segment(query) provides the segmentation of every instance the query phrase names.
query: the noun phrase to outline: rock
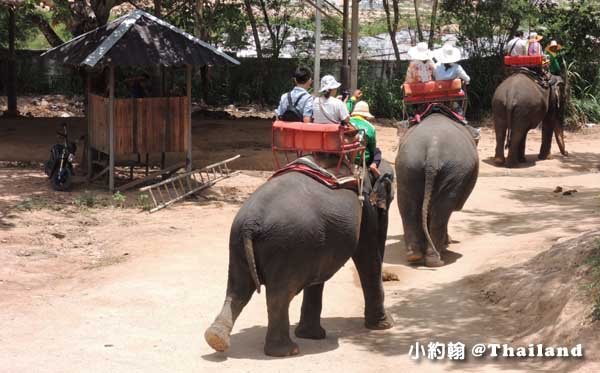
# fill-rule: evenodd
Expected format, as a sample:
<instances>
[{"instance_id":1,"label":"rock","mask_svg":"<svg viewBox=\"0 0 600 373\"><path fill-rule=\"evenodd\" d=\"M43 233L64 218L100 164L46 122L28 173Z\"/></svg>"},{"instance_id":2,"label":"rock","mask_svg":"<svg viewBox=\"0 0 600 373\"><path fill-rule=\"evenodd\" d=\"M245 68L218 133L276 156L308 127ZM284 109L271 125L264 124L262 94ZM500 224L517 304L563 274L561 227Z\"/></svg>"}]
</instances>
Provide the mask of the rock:
<instances>
[{"instance_id":1,"label":"rock","mask_svg":"<svg viewBox=\"0 0 600 373\"><path fill-rule=\"evenodd\" d=\"M45 99L41 99L43 100L39 101L39 106L47 106L49 105L48 101L45 100Z\"/></svg>"},{"instance_id":2,"label":"rock","mask_svg":"<svg viewBox=\"0 0 600 373\"><path fill-rule=\"evenodd\" d=\"M558 193L563 192L563 188L559 186L557 186L553 192L556 193Z\"/></svg>"},{"instance_id":3,"label":"rock","mask_svg":"<svg viewBox=\"0 0 600 373\"><path fill-rule=\"evenodd\" d=\"M386 271L388 270L383 270L382 275L382 281L386 282L389 281L399 281L399 279L398 275L392 272Z\"/></svg>"},{"instance_id":4,"label":"rock","mask_svg":"<svg viewBox=\"0 0 600 373\"><path fill-rule=\"evenodd\" d=\"M59 239L63 239L67 236L65 234L61 233L51 233L52 235L53 236Z\"/></svg>"},{"instance_id":5,"label":"rock","mask_svg":"<svg viewBox=\"0 0 600 373\"><path fill-rule=\"evenodd\" d=\"M578 192L577 190L573 189L574 190L569 190L564 192L563 195L565 196L569 196L573 195L573 194Z\"/></svg>"}]
</instances>

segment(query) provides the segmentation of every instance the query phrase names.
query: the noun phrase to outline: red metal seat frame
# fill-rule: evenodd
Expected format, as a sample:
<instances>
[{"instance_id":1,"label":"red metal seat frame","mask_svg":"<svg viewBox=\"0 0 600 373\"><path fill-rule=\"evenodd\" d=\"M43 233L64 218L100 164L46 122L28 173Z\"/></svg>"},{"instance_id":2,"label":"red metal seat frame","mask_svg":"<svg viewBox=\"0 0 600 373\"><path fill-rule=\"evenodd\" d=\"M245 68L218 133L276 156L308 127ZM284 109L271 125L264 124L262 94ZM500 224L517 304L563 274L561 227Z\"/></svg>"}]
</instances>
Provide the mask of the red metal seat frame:
<instances>
[{"instance_id":1,"label":"red metal seat frame","mask_svg":"<svg viewBox=\"0 0 600 373\"><path fill-rule=\"evenodd\" d=\"M445 89L441 89L442 92L436 92L435 90L431 92L421 94L405 95L403 97L403 119L408 120L408 115L406 111L406 105L413 105L437 103L451 102L455 101L462 102L463 112L466 113L466 109L468 98L466 88L461 81L461 88L458 92L454 91L449 91ZM452 84L451 81L436 81L437 85L448 86ZM403 94L405 91L404 84L402 88ZM441 82L447 82L442 84Z\"/></svg>"}]
</instances>

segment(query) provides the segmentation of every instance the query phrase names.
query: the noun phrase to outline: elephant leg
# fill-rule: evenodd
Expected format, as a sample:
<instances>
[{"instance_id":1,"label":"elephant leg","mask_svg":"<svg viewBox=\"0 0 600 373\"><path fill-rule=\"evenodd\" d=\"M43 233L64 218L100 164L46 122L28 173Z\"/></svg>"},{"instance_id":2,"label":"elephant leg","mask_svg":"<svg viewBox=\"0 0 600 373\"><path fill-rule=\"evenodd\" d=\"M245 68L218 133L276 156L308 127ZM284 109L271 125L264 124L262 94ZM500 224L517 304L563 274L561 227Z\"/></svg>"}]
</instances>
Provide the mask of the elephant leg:
<instances>
[{"instance_id":1,"label":"elephant leg","mask_svg":"<svg viewBox=\"0 0 600 373\"><path fill-rule=\"evenodd\" d=\"M520 163L524 163L527 161L526 156L526 137L524 137L519 146L519 154L518 159Z\"/></svg>"},{"instance_id":2,"label":"elephant leg","mask_svg":"<svg viewBox=\"0 0 600 373\"><path fill-rule=\"evenodd\" d=\"M426 239L421 226L421 208L423 197L421 196L414 196L414 198L406 198L403 204L399 203L400 212L402 217L405 244L407 252L407 262L412 263L422 261L427 247Z\"/></svg>"},{"instance_id":3,"label":"elephant leg","mask_svg":"<svg viewBox=\"0 0 600 373\"><path fill-rule=\"evenodd\" d=\"M286 288L287 284L281 284L275 289L270 288L268 283L266 287L267 295L268 327L264 349L265 354L270 356L281 357L295 355L299 353L298 345L290 339L289 330L290 326L289 319L289 305L295 293Z\"/></svg>"},{"instance_id":4,"label":"elephant leg","mask_svg":"<svg viewBox=\"0 0 600 373\"><path fill-rule=\"evenodd\" d=\"M300 338L315 339L323 339L327 336L325 330L321 327L320 318L322 307L322 299L324 283L308 287L303 290L303 298L300 321L295 330L295 335Z\"/></svg>"},{"instance_id":5,"label":"elephant leg","mask_svg":"<svg viewBox=\"0 0 600 373\"><path fill-rule=\"evenodd\" d=\"M558 124L554 126L554 131L555 137L561 153L564 156L568 156L568 151L566 151L566 149L564 139L564 129L561 124Z\"/></svg>"},{"instance_id":6,"label":"elephant leg","mask_svg":"<svg viewBox=\"0 0 600 373\"><path fill-rule=\"evenodd\" d=\"M511 135L511 139L509 148L508 155L506 162L506 167L510 167L509 168L517 166L519 162L519 154L521 146L525 145L526 131L524 134L520 131L513 131Z\"/></svg>"},{"instance_id":7,"label":"elephant leg","mask_svg":"<svg viewBox=\"0 0 600 373\"><path fill-rule=\"evenodd\" d=\"M230 270L225 301L221 311L215 320L205 332L204 336L207 343L214 349L221 352L226 351L230 346L230 334L235 322L245 305L247 304L255 290L255 286L250 275L247 271L238 271Z\"/></svg>"},{"instance_id":8,"label":"elephant leg","mask_svg":"<svg viewBox=\"0 0 600 373\"><path fill-rule=\"evenodd\" d=\"M539 154L538 159L542 160L546 160L550 156L552 143L553 125L548 121L544 121L542 125L542 141Z\"/></svg>"},{"instance_id":9,"label":"elephant leg","mask_svg":"<svg viewBox=\"0 0 600 373\"><path fill-rule=\"evenodd\" d=\"M495 118L495 126L496 146L495 150L494 163L500 165L504 164L505 160L504 149L506 138L507 127L506 122Z\"/></svg>"},{"instance_id":10,"label":"elephant leg","mask_svg":"<svg viewBox=\"0 0 600 373\"><path fill-rule=\"evenodd\" d=\"M382 280L382 269L383 259L375 248L368 244L364 244L359 246L357 253L352 258L359 274L365 302L365 327L369 329L377 330L390 329L393 325L393 318L385 311L384 304L384 292Z\"/></svg>"}]
</instances>

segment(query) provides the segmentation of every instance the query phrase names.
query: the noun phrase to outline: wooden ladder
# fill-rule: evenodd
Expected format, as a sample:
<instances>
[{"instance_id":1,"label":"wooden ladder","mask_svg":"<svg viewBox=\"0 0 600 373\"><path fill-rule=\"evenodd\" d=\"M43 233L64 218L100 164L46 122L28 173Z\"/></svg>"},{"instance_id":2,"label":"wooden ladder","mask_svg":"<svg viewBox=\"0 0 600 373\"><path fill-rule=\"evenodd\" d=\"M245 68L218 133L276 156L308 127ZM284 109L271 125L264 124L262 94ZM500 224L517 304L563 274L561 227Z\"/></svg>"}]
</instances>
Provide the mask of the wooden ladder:
<instances>
[{"instance_id":1,"label":"wooden ladder","mask_svg":"<svg viewBox=\"0 0 600 373\"><path fill-rule=\"evenodd\" d=\"M232 172L229 168L228 163L239 158L240 155L209 165L201 169L175 175L170 178L149 186L138 189L142 192L148 192L154 205L150 213L157 211L200 191L212 186L219 181L237 175L239 171Z\"/></svg>"}]
</instances>

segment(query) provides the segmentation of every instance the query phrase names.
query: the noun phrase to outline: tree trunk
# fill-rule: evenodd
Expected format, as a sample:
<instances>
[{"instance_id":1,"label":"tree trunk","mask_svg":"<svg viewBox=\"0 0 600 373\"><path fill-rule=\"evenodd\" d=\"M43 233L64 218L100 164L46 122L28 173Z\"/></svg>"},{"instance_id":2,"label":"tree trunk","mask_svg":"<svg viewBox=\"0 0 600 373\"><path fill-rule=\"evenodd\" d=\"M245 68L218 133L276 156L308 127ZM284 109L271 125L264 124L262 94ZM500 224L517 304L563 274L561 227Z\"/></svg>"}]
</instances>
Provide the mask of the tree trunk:
<instances>
[{"instance_id":1,"label":"tree trunk","mask_svg":"<svg viewBox=\"0 0 600 373\"><path fill-rule=\"evenodd\" d=\"M430 49L433 48L434 37L437 20L438 0L434 0L432 6L432 11L430 29L429 37L428 42L428 46Z\"/></svg>"},{"instance_id":2,"label":"tree trunk","mask_svg":"<svg viewBox=\"0 0 600 373\"><path fill-rule=\"evenodd\" d=\"M256 49L257 53L257 57L259 61L262 60L262 53L260 39L258 31L256 19L253 13L252 7L251 0L244 0L246 11L252 30Z\"/></svg>"},{"instance_id":3,"label":"tree trunk","mask_svg":"<svg viewBox=\"0 0 600 373\"><path fill-rule=\"evenodd\" d=\"M31 14L29 17L31 21L40 31L44 36L48 42L52 47L55 47L64 43L64 42L53 29L45 18L37 14Z\"/></svg>"},{"instance_id":4,"label":"tree trunk","mask_svg":"<svg viewBox=\"0 0 600 373\"><path fill-rule=\"evenodd\" d=\"M278 41L278 37L275 33L270 23L270 21L267 9L266 10L266 5L264 0L260 0L260 4L264 19L264 21L270 35L272 47L272 58L277 59L279 56L278 45L277 47Z\"/></svg>"},{"instance_id":5,"label":"tree trunk","mask_svg":"<svg viewBox=\"0 0 600 373\"><path fill-rule=\"evenodd\" d=\"M398 46L396 39L396 34L398 25L399 17L398 0L393 0L394 14L394 19L392 22L389 5L389 0L383 0L383 4L384 10L386 14L386 17L388 32L389 33L394 51L395 58L397 63L400 61L400 54Z\"/></svg>"},{"instance_id":6,"label":"tree trunk","mask_svg":"<svg viewBox=\"0 0 600 373\"><path fill-rule=\"evenodd\" d=\"M9 28L8 32L9 44L8 69L8 78L6 87L7 95L7 110L4 115L7 116L18 116L19 114L17 108L17 94L16 90L17 82L16 66L15 43L16 27L15 10L11 7L8 8L9 16Z\"/></svg>"},{"instance_id":7,"label":"tree trunk","mask_svg":"<svg viewBox=\"0 0 600 373\"><path fill-rule=\"evenodd\" d=\"M154 0L154 15L159 18L163 17L162 16L162 0Z\"/></svg>"},{"instance_id":8,"label":"tree trunk","mask_svg":"<svg viewBox=\"0 0 600 373\"><path fill-rule=\"evenodd\" d=\"M419 0L414 0L414 7L415 11L416 23L418 39L419 41L423 41L423 35L420 18L419 4Z\"/></svg>"}]
</instances>

